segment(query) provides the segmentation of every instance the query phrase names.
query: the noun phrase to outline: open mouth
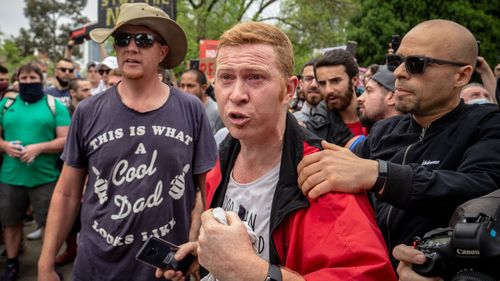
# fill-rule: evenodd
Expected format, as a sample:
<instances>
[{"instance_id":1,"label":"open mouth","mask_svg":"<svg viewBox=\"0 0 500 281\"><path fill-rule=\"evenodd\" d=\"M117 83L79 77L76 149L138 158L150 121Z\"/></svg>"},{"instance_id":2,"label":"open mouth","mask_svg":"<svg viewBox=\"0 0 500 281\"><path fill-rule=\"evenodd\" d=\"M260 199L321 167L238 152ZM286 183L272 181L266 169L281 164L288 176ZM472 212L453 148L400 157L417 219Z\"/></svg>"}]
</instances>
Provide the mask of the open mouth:
<instances>
[{"instance_id":1,"label":"open mouth","mask_svg":"<svg viewBox=\"0 0 500 281\"><path fill-rule=\"evenodd\" d=\"M250 121L249 117L243 114L236 112L232 112L228 114L228 116L231 122L232 123L236 125L242 125Z\"/></svg>"}]
</instances>

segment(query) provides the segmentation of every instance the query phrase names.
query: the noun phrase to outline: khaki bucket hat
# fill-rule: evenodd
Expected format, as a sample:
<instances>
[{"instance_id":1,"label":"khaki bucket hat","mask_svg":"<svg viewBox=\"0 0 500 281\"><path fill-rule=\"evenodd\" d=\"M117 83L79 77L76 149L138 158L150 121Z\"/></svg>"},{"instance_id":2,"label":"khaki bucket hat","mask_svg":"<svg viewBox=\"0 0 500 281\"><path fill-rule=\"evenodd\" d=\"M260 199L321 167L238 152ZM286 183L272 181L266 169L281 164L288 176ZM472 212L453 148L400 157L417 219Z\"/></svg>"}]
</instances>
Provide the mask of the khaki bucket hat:
<instances>
[{"instance_id":1,"label":"khaki bucket hat","mask_svg":"<svg viewBox=\"0 0 500 281\"><path fill-rule=\"evenodd\" d=\"M116 24L113 29L107 28L98 28L91 31L90 36L95 42L102 43L117 30L126 24L147 26L158 33L165 41L169 48L167 56L159 65L165 68L169 69L173 68L180 64L185 57L187 50L187 40L186 35L182 28L174 21L162 10L144 3L125 3L120 6L120 10Z\"/></svg>"}]
</instances>

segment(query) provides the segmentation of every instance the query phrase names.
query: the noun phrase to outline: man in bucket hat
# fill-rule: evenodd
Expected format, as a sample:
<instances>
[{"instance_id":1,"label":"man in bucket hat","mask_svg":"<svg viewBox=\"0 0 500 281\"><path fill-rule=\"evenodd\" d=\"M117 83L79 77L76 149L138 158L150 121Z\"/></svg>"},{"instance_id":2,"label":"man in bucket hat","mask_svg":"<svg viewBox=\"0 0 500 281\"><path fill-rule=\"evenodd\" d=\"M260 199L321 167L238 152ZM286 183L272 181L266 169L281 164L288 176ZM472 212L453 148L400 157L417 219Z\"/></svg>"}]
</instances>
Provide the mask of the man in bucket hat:
<instances>
[{"instance_id":1,"label":"man in bucket hat","mask_svg":"<svg viewBox=\"0 0 500 281\"><path fill-rule=\"evenodd\" d=\"M136 261L135 256L146 239L153 235L176 244L186 243L190 234L191 215L195 202L196 186L204 186L205 173L215 165L216 147L203 106L197 99L163 83L157 77L157 66L171 68L180 64L186 53L186 36L182 29L161 10L142 3L122 4L115 28L109 29L96 29L89 34L94 41L103 42L109 37L113 37L119 69L122 73L122 82L99 95L93 96L81 102L73 116L73 122L62 158L65 162L61 176L56 186L50 209L45 240L38 266L40 280L58 280L54 267L54 258L76 215L79 205L83 201L81 215L82 227L78 242L78 254L74 266L72 280L155 280L153 268ZM191 233L191 238L198 235Z\"/></svg>"}]
</instances>

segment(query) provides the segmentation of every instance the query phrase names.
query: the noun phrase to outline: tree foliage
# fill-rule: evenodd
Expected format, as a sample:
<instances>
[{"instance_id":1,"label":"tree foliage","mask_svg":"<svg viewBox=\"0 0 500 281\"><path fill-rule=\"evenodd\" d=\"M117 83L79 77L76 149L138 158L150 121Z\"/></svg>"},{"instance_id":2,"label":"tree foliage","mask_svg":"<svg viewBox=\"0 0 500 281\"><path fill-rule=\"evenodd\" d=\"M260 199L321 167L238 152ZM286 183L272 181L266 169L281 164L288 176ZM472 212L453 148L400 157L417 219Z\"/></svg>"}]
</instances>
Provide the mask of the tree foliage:
<instances>
[{"instance_id":1,"label":"tree foliage","mask_svg":"<svg viewBox=\"0 0 500 281\"><path fill-rule=\"evenodd\" d=\"M355 7L350 0L333 0L329 1L313 0L308 1L294 0L213 0L207 1L199 0L178 1L178 16L177 20L187 33L189 48L187 58L193 59L198 57L199 39L218 39L223 32L237 23L250 20L255 21L262 21L279 26L288 34L293 44L296 58L296 69L300 69L300 65L313 57L313 49L328 47L345 43L345 25L350 11Z\"/></svg>"},{"instance_id":2,"label":"tree foliage","mask_svg":"<svg viewBox=\"0 0 500 281\"><path fill-rule=\"evenodd\" d=\"M308 61L318 54L315 50L343 45L345 45L347 40L345 32L349 17L359 8L349 0L332 0L328 1L316 0L303 1L297 0L283 0L281 3L281 10L279 15L271 18L277 21L279 26L287 33L293 43L295 56L295 72L298 73L304 63Z\"/></svg>"},{"instance_id":3,"label":"tree foliage","mask_svg":"<svg viewBox=\"0 0 500 281\"><path fill-rule=\"evenodd\" d=\"M459 0L448 1L444 0L427 0L415 1L393 0L384 1L378 0L357 0L361 8L357 14L351 18L348 27L348 38L358 42L357 57L361 65L368 65L372 63L383 63L387 50L387 46L392 34L398 34L402 36L415 25L425 20L441 18L454 21L468 28L475 35L477 40L481 41L481 54L492 64L496 64L500 59L498 50L497 41L500 36L500 0L482 0L473 1Z\"/></svg>"},{"instance_id":4,"label":"tree foliage","mask_svg":"<svg viewBox=\"0 0 500 281\"><path fill-rule=\"evenodd\" d=\"M20 34L15 40L21 51L20 55L25 56L34 53L35 49L41 53L46 53L52 61L59 59L63 54L64 49L69 39L69 31L88 22L87 18L83 16L81 12L87 4L87 0L60 1L54 0L25 0L26 6L24 9L24 15L28 18L30 27L27 29L21 28Z\"/></svg>"}]
</instances>

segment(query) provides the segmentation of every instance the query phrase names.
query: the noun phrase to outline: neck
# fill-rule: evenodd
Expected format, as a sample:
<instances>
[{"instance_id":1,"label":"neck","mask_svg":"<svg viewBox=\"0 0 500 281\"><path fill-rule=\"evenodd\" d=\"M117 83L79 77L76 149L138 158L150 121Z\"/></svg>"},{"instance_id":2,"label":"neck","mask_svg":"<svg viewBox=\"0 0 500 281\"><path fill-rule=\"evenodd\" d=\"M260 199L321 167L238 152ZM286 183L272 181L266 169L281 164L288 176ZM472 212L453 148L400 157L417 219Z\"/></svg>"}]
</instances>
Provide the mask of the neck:
<instances>
[{"instance_id":1,"label":"neck","mask_svg":"<svg viewBox=\"0 0 500 281\"><path fill-rule=\"evenodd\" d=\"M170 88L165 84L158 80L156 77L148 79L144 77L140 79L134 80L123 77L122 82L118 84L118 92L123 103L130 108L140 112L147 112L161 107L167 100L170 94Z\"/></svg>"},{"instance_id":2,"label":"neck","mask_svg":"<svg viewBox=\"0 0 500 281\"><path fill-rule=\"evenodd\" d=\"M417 123L419 123L423 128L429 127L432 123L453 110L458 106L460 102L460 98L459 98L455 100L454 100L446 105L441 107L439 107L439 111L437 111L431 112L425 115L419 115L413 114L413 117Z\"/></svg>"},{"instance_id":3,"label":"neck","mask_svg":"<svg viewBox=\"0 0 500 281\"><path fill-rule=\"evenodd\" d=\"M344 123L347 124L354 123L359 121L359 118L356 111L357 109L357 102L356 98L353 98L351 101L350 105L344 110L340 112L339 113Z\"/></svg>"},{"instance_id":4,"label":"neck","mask_svg":"<svg viewBox=\"0 0 500 281\"><path fill-rule=\"evenodd\" d=\"M98 81L92 81L90 82L91 84L92 89L93 88L97 88L99 86L100 80L96 80Z\"/></svg>"},{"instance_id":5,"label":"neck","mask_svg":"<svg viewBox=\"0 0 500 281\"><path fill-rule=\"evenodd\" d=\"M79 102L76 98L72 98L71 100L71 104L73 109L77 109L76 108Z\"/></svg>"},{"instance_id":6,"label":"neck","mask_svg":"<svg viewBox=\"0 0 500 281\"><path fill-rule=\"evenodd\" d=\"M259 137L254 140L240 140L241 149L237 157L235 165L233 169L233 176L235 180L241 183L249 183L259 178L274 167L278 163L281 161L284 141L285 120L279 120L276 129L271 133L266 133L266 138Z\"/></svg>"}]
</instances>

